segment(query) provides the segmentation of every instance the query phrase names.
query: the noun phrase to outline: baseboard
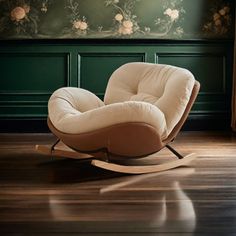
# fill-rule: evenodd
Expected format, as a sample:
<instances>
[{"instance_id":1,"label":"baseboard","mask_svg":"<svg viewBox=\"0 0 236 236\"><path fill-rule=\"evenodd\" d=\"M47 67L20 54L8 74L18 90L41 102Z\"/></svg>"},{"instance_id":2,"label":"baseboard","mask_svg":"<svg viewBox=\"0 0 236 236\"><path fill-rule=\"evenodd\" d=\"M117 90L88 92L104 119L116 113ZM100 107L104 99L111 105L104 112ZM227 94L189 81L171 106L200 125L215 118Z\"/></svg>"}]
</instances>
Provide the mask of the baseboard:
<instances>
[{"instance_id":1,"label":"baseboard","mask_svg":"<svg viewBox=\"0 0 236 236\"><path fill-rule=\"evenodd\" d=\"M47 125L47 120L45 119L3 119L5 120L0 120L0 133L45 133L50 132L50 131Z\"/></svg>"},{"instance_id":2,"label":"baseboard","mask_svg":"<svg viewBox=\"0 0 236 236\"><path fill-rule=\"evenodd\" d=\"M190 116L185 123L182 128L182 130L191 131L201 131L219 130L219 131L223 130L227 131L232 129L231 128L230 123L231 125L230 115L228 114L226 115L204 115Z\"/></svg>"}]
</instances>

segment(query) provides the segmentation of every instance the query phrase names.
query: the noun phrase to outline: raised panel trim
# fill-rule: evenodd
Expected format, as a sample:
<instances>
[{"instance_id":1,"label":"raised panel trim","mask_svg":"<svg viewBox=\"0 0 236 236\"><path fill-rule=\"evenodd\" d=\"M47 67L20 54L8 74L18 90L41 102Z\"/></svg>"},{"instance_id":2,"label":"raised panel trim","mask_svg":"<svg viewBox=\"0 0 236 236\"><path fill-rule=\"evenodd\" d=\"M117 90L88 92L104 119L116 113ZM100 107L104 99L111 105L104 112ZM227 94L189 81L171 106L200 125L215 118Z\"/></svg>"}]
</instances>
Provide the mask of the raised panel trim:
<instances>
[{"instance_id":1,"label":"raised panel trim","mask_svg":"<svg viewBox=\"0 0 236 236\"><path fill-rule=\"evenodd\" d=\"M47 109L47 104L48 100L47 98L51 95L53 91L42 90L38 90L34 92L26 90L14 90L8 91L4 90L0 90L0 98L7 96L9 97L4 101L4 100L0 102L0 108L2 109L6 108L14 110L14 108L25 110L23 109L34 109L38 108ZM33 57L37 58L42 57L53 57L58 56L64 58L65 62L66 77L64 81L65 86L70 86L71 82L71 53L65 52L11 52L7 53L0 53L0 57L5 55L9 57ZM32 113L28 114L14 114L8 113L4 114L0 114L0 118L22 118L26 117L31 118L44 118L48 116L40 112L36 114ZM30 101L25 100L23 97L29 97ZM39 97L35 100L36 95Z\"/></svg>"},{"instance_id":2,"label":"raised panel trim","mask_svg":"<svg viewBox=\"0 0 236 236\"><path fill-rule=\"evenodd\" d=\"M85 57L120 57L124 57L141 56L142 60L141 62L146 62L147 60L147 53L145 52L136 52L138 53L130 52L79 52L78 55L78 72L77 79L79 88L81 85L81 66L82 58ZM99 93L99 95L103 95L105 94Z\"/></svg>"},{"instance_id":3,"label":"raised panel trim","mask_svg":"<svg viewBox=\"0 0 236 236\"><path fill-rule=\"evenodd\" d=\"M5 56L3 55L10 56L8 55L17 57L21 56L26 57L28 56L33 57L53 57L56 55L63 56L66 60L66 71L67 71L65 83L66 86L70 86L71 82L71 53L67 52L36 52L8 52L10 53L2 52L4 53L0 53L0 56ZM25 91L21 90L20 91L14 90L11 91L11 92L4 90L0 90L0 97L1 95L8 96L6 95L13 96L22 96L24 95L28 96L41 95L49 95L53 92L52 91L42 90L43 91L30 92L26 90Z\"/></svg>"},{"instance_id":4,"label":"raised panel trim","mask_svg":"<svg viewBox=\"0 0 236 236\"><path fill-rule=\"evenodd\" d=\"M226 56L225 54L217 53L193 53L195 52L187 53L167 53L169 52L164 53L160 53L156 52L155 55L155 63L158 64L159 57L168 57L172 56L177 57L187 57L185 56L192 57L204 57L208 56L219 57L223 59L223 88L222 92L201 92L201 90L200 89L199 96L205 95L203 96L210 95L225 95L226 93Z\"/></svg>"}]
</instances>

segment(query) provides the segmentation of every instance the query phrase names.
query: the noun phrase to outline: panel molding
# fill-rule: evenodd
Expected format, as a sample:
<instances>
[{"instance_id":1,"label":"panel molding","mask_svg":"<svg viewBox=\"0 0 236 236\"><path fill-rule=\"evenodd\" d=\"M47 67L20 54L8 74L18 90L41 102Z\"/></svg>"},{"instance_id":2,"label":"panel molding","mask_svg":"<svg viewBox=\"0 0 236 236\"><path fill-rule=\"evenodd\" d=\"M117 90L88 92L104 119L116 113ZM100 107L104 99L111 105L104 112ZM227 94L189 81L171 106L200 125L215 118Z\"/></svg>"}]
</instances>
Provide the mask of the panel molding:
<instances>
[{"instance_id":1,"label":"panel molding","mask_svg":"<svg viewBox=\"0 0 236 236\"><path fill-rule=\"evenodd\" d=\"M0 118L22 118L26 117L31 118L45 118L46 116L48 98L49 98L53 91L47 90L18 90L12 89L6 90L0 89ZM49 58L60 57L65 63L65 75L64 82L63 86L69 86L71 83L71 54L68 52L52 52L48 51L40 52L36 52L38 48L33 52L24 51L10 52L1 52L0 57L9 57L16 58L20 57L27 58ZM45 112L39 112L43 110Z\"/></svg>"},{"instance_id":2,"label":"panel molding","mask_svg":"<svg viewBox=\"0 0 236 236\"><path fill-rule=\"evenodd\" d=\"M50 57L61 56L65 58L66 66L66 73L65 86L69 86L71 83L71 58L71 53L67 52L42 52L33 52L21 51L19 52L7 52L9 53L4 52L0 52L0 57L6 55L4 56L19 57L33 57L37 58L42 57ZM32 92L27 90L14 90L8 91L0 89L0 96L5 95L13 96L18 95L20 96L25 95L31 96L38 95L49 95L53 92L52 91L46 90Z\"/></svg>"},{"instance_id":3,"label":"panel molding","mask_svg":"<svg viewBox=\"0 0 236 236\"><path fill-rule=\"evenodd\" d=\"M222 59L223 63L222 62L223 73L222 82L223 86L223 90L220 92L204 92L200 91L198 96L207 95L225 95L226 93L226 54L220 53L206 52L202 53L196 52L175 53L169 52L164 52L158 53L159 52L155 53L155 60L158 65L159 58L162 57L187 57L185 56L192 57L217 57Z\"/></svg>"},{"instance_id":4,"label":"panel molding","mask_svg":"<svg viewBox=\"0 0 236 236\"><path fill-rule=\"evenodd\" d=\"M91 52L80 52L77 54L78 62L78 81L80 86L81 76L81 68L82 58L85 57L121 57L123 58L133 56L133 57L137 56L141 56L142 60L142 62L146 62L147 60L147 53L145 52L136 52L138 53L130 52L114 52L116 51L110 52L102 52L95 51Z\"/></svg>"},{"instance_id":5,"label":"panel molding","mask_svg":"<svg viewBox=\"0 0 236 236\"><path fill-rule=\"evenodd\" d=\"M83 58L97 58L95 57L104 58L133 58L131 57L135 58L140 57L140 62L146 62L148 57L147 52L132 52L128 50L124 52L115 51L114 48L112 51L106 52L102 51L98 51L94 50L89 52L79 52L78 55L78 86L81 87L82 87L82 73L81 73ZM101 92L96 92L95 94L99 97L103 97L105 93Z\"/></svg>"}]
</instances>

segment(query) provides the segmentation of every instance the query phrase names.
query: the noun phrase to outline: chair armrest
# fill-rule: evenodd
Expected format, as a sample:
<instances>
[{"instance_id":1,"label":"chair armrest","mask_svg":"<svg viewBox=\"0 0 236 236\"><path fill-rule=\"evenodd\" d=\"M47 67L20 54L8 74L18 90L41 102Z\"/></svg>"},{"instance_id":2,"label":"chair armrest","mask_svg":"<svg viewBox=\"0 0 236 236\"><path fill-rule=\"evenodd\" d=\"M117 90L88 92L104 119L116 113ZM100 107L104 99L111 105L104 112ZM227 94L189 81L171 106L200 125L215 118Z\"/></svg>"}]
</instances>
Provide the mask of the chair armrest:
<instances>
[{"instance_id":1,"label":"chair armrest","mask_svg":"<svg viewBox=\"0 0 236 236\"><path fill-rule=\"evenodd\" d=\"M94 94L84 89L79 88L65 87L66 88L61 88L55 91L50 98L48 104L48 115L53 124L54 124L56 128L57 126L61 121L66 119L67 117L76 116L80 114L100 107L104 106L104 102L100 99Z\"/></svg>"}]
</instances>

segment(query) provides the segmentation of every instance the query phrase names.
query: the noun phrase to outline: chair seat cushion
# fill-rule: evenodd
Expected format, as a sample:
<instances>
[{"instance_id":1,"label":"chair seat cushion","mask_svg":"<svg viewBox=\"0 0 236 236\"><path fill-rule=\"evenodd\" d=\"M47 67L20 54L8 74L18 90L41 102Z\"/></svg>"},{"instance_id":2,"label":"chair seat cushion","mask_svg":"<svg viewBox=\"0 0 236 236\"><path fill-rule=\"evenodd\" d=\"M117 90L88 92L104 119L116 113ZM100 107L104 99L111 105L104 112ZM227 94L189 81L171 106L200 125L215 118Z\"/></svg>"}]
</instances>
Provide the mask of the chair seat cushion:
<instances>
[{"instance_id":1,"label":"chair seat cushion","mask_svg":"<svg viewBox=\"0 0 236 236\"><path fill-rule=\"evenodd\" d=\"M121 124L133 122L137 122L144 123L151 126L155 129L163 140L166 136L166 123L164 114L158 107L149 103L141 101L134 101L120 102L106 105L96 96L88 91L78 88L72 88L68 87L57 90L51 97L48 105L49 117L53 125L59 130L64 133L73 134L82 134L118 124Z\"/></svg>"}]
</instances>

